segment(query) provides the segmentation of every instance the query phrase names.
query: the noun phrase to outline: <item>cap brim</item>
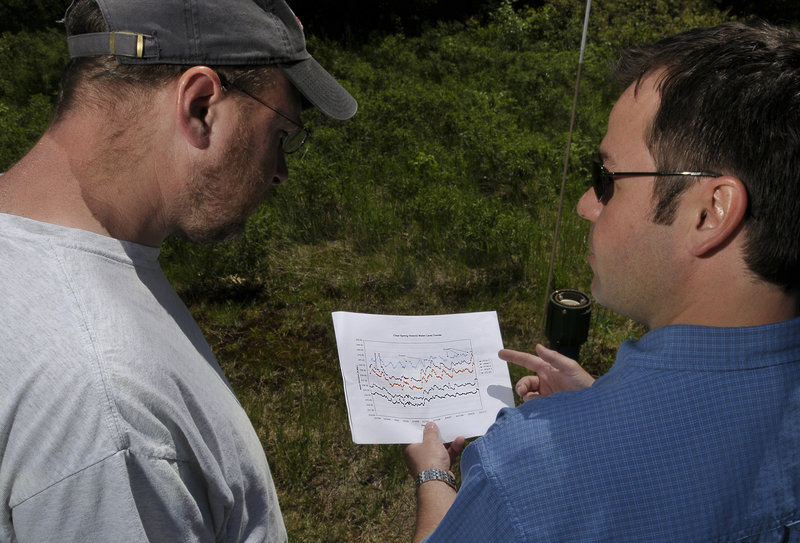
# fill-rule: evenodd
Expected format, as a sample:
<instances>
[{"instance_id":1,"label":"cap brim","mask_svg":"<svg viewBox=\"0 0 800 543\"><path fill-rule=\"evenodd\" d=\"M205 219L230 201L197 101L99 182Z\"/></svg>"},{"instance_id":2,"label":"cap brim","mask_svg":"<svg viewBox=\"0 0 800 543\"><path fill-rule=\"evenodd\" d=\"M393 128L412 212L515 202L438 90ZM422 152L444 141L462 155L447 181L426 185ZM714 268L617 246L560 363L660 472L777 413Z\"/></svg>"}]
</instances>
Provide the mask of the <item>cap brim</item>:
<instances>
[{"instance_id":1,"label":"cap brim","mask_svg":"<svg viewBox=\"0 0 800 543\"><path fill-rule=\"evenodd\" d=\"M291 63L278 65L287 78L291 81L300 93L315 107L328 116L336 120L345 120L350 118L356 113L358 104L351 94L345 89L313 58L309 58Z\"/></svg>"}]
</instances>

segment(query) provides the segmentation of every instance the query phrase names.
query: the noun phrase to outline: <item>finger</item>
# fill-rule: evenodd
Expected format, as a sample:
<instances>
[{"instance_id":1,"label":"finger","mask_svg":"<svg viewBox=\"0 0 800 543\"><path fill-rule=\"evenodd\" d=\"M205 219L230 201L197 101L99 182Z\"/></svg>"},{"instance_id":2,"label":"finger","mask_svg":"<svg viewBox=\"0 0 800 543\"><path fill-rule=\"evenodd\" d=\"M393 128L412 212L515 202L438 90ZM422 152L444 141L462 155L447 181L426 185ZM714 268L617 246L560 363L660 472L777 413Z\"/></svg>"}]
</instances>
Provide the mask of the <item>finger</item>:
<instances>
[{"instance_id":1,"label":"finger","mask_svg":"<svg viewBox=\"0 0 800 543\"><path fill-rule=\"evenodd\" d=\"M529 375L521 378L518 381L515 388L517 394L521 397L523 397L527 394L531 393L535 393L539 391L540 381L539 376Z\"/></svg>"},{"instance_id":2,"label":"finger","mask_svg":"<svg viewBox=\"0 0 800 543\"><path fill-rule=\"evenodd\" d=\"M428 422L425 426L423 432L423 443L428 443L433 442L440 443L439 432L438 426L433 422Z\"/></svg>"},{"instance_id":3,"label":"finger","mask_svg":"<svg viewBox=\"0 0 800 543\"><path fill-rule=\"evenodd\" d=\"M464 437L459 436L447 447L450 458L451 465L458 456L463 450L465 446L466 441Z\"/></svg>"},{"instance_id":4,"label":"finger","mask_svg":"<svg viewBox=\"0 0 800 543\"><path fill-rule=\"evenodd\" d=\"M533 372L540 371L549 364L537 356L532 354L508 349L504 349L498 352L498 357L504 360L521 366Z\"/></svg>"},{"instance_id":5,"label":"finger","mask_svg":"<svg viewBox=\"0 0 800 543\"><path fill-rule=\"evenodd\" d=\"M535 348L539 357L544 363L548 364L554 368L561 370L573 369L578 363L578 362L554 350L548 348L538 343Z\"/></svg>"}]
</instances>

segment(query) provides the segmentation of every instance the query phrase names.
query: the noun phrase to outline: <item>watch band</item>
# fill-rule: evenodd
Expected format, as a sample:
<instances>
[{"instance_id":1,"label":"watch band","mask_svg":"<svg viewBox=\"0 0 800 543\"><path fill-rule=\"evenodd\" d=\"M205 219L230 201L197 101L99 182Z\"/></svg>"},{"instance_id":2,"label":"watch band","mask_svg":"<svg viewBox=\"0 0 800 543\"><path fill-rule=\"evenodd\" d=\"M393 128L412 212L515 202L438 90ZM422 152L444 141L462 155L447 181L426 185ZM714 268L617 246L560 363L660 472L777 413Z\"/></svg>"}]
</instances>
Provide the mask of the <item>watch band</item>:
<instances>
[{"instance_id":1,"label":"watch band","mask_svg":"<svg viewBox=\"0 0 800 543\"><path fill-rule=\"evenodd\" d=\"M447 471L437 468L430 468L422 471L417 477L417 486L429 481L438 480L444 482L456 491L458 490L455 478Z\"/></svg>"}]
</instances>

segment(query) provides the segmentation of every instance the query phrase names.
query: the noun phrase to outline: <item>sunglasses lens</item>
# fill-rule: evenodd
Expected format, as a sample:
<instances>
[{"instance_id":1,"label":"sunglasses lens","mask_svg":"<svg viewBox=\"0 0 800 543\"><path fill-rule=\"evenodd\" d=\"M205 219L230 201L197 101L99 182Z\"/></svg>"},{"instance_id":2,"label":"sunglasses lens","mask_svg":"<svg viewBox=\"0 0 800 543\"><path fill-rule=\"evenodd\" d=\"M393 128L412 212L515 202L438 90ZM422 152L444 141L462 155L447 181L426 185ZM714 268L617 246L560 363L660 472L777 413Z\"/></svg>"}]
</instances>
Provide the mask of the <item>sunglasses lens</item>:
<instances>
[{"instance_id":1,"label":"sunglasses lens","mask_svg":"<svg viewBox=\"0 0 800 543\"><path fill-rule=\"evenodd\" d=\"M598 162L593 162L592 176L593 188L597 198L600 203L607 203L613 193L613 178L605 170L602 164Z\"/></svg>"}]
</instances>

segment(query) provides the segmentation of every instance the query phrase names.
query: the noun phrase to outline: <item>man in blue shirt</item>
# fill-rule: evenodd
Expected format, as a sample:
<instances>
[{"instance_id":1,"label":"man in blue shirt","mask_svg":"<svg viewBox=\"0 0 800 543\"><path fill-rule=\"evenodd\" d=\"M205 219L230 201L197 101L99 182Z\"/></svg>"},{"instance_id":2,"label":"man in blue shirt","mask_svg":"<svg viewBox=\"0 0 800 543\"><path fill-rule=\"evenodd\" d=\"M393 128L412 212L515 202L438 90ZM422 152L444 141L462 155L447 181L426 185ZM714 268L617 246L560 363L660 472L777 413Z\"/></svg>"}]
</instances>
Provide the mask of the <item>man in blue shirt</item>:
<instances>
[{"instance_id":1,"label":"man in blue shirt","mask_svg":"<svg viewBox=\"0 0 800 543\"><path fill-rule=\"evenodd\" d=\"M716 27L692 30L625 53L616 71L627 87L611 112L594 173L594 186L579 200L578 213L592 223L589 241L593 294L598 302L649 327L642 340L624 342L610 371L595 382L574 362L539 346L535 355L505 350L500 357L536 371L517 385L524 398L539 397L515 409L503 410L487 433L465 449L461 463L463 485L457 493L445 473L465 442L441 445L435 424L427 425L423 442L404 449L411 475L420 476L416 541L504 542L593 541L633 542L652 541L800 541L800 188L800 34L764 24L727 23Z\"/></svg>"}]
</instances>

